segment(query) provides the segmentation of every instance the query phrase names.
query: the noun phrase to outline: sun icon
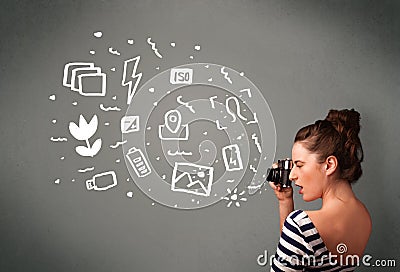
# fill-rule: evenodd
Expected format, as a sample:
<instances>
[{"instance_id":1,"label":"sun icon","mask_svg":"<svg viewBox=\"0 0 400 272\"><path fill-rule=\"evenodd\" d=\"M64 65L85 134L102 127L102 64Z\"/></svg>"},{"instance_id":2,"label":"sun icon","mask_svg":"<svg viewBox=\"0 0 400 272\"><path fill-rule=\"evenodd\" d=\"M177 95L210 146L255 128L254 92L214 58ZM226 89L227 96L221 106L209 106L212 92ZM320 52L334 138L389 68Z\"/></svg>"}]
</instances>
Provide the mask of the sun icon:
<instances>
[{"instance_id":1,"label":"sun icon","mask_svg":"<svg viewBox=\"0 0 400 272\"><path fill-rule=\"evenodd\" d=\"M227 191L230 194L226 197L224 197L222 198L228 201L229 201L227 205L228 209L234 202L236 207L240 207L240 201L246 202L247 200L247 198L241 197L239 197L245 194L245 191L240 192L239 194L237 193L238 189L236 187L233 192L228 188Z\"/></svg>"}]
</instances>

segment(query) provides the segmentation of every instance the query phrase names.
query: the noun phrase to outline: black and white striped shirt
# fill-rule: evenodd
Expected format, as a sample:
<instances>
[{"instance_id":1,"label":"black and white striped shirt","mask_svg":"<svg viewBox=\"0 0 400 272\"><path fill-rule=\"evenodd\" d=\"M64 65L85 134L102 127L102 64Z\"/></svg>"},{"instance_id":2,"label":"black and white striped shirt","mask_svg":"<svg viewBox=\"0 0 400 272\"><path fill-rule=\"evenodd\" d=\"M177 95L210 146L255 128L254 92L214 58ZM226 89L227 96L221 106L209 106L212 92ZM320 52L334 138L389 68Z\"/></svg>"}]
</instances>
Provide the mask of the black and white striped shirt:
<instances>
[{"instance_id":1,"label":"black and white striped shirt","mask_svg":"<svg viewBox=\"0 0 400 272\"><path fill-rule=\"evenodd\" d=\"M304 211L300 210L295 210L289 214L285 221L275 257L271 266L271 271L327 271L332 272L343 271L354 271L355 267L352 262L346 262L344 259L343 263L333 258L328 258L333 254L330 254L312 221Z\"/></svg>"}]
</instances>

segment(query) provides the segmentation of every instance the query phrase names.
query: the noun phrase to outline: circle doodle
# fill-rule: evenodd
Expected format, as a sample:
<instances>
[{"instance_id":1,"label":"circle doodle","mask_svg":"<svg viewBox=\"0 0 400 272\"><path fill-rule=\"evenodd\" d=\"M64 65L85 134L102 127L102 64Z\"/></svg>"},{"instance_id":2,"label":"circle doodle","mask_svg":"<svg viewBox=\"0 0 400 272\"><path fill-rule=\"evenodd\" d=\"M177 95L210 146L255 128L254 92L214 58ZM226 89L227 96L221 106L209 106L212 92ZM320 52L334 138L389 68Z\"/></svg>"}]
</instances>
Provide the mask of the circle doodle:
<instances>
[{"instance_id":1,"label":"circle doodle","mask_svg":"<svg viewBox=\"0 0 400 272\"><path fill-rule=\"evenodd\" d=\"M347 248L346 244L342 243L340 243L336 246L338 247L336 248L338 253L341 254L346 253L348 249Z\"/></svg>"},{"instance_id":2,"label":"circle doodle","mask_svg":"<svg viewBox=\"0 0 400 272\"><path fill-rule=\"evenodd\" d=\"M122 135L124 141L123 150L125 161L129 172L136 185L148 196L160 204L179 209L195 209L205 207L220 201L243 181L247 181L247 188L250 195L255 193L264 183L268 166L272 164L275 153L276 135L274 120L268 104L257 87L244 75L230 68L210 63L196 63L178 66L159 73L143 85L134 96L123 120L137 120L138 128Z\"/></svg>"}]
</instances>

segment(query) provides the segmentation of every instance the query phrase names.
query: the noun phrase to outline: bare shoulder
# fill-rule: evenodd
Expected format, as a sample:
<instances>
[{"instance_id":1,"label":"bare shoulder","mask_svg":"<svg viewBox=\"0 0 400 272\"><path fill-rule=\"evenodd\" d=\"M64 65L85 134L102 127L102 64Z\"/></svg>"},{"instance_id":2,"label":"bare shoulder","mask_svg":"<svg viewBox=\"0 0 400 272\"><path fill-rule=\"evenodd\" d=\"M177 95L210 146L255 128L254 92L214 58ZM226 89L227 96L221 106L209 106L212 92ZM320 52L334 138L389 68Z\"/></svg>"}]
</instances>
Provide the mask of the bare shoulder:
<instances>
[{"instance_id":1,"label":"bare shoulder","mask_svg":"<svg viewBox=\"0 0 400 272\"><path fill-rule=\"evenodd\" d=\"M363 203L357 199L354 199L353 201L345 203L344 205L338 205L331 209L325 210L305 211L316 228L329 251L333 253L336 251L336 246L341 243L345 243L349 248L352 254L362 255L370 236L372 229L372 222L371 217L367 209Z\"/></svg>"},{"instance_id":2,"label":"bare shoulder","mask_svg":"<svg viewBox=\"0 0 400 272\"><path fill-rule=\"evenodd\" d=\"M356 199L356 201L355 199L357 207L353 212L353 216L359 220L358 223L364 228L367 233L368 231L368 235L371 233L372 229L372 221L371 216L367 208L366 207L360 200Z\"/></svg>"},{"instance_id":3,"label":"bare shoulder","mask_svg":"<svg viewBox=\"0 0 400 272\"><path fill-rule=\"evenodd\" d=\"M341 205L336 205L332 208L324 210L315 210L305 211L317 229L321 228L321 232L325 232L324 229L327 228L328 230L336 228L334 231L343 230L345 226L361 227L365 230L371 230L372 226L372 222L370 214L368 210L364 204L358 199L353 200L348 202Z\"/></svg>"}]
</instances>

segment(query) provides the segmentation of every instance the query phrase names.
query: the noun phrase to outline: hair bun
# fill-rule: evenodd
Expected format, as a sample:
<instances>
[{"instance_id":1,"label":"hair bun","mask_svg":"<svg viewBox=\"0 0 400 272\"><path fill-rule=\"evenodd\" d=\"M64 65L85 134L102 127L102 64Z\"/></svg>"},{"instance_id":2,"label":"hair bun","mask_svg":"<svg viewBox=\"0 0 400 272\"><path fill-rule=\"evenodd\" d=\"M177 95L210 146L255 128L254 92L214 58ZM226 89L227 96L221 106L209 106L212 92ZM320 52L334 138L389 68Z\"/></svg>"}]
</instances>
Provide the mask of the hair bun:
<instances>
[{"instance_id":1,"label":"hair bun","mask_svg":"<svg viewBox=\"0 0 400 272\"><path fill-rule=\"evenodd\" d=\"M354 109L348 110L349 109L345 109L343 110L330 110L325 120L330 121L337 131L342 134L343 133L347 134L350 130L352 133L350 134L353 134L358 135L360 131L360 114L356 111Z\"/></svg>"},{"instance_id":2,"label":"hair bun","mask_svg":"<svg viewBox=\"0 0 400 272\"><path fill-rule=\"evenodd\" d=\"M344 168L345 176L348 177L354 176L353 180L357 180L362 173L361 166L360 164L363 160L363 151L360 139L358 135L360 131L360 114L353 109L349 110L345 109L343 110L330 110L325 120L330 121L334 128L338 131L341 136L344 146L344 150L346 153L346 159L344 164ZM352 178L347 178L350 180Z\"/></svg>"}]
</instances>

